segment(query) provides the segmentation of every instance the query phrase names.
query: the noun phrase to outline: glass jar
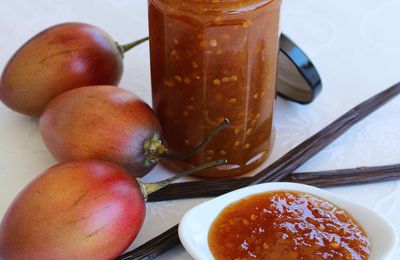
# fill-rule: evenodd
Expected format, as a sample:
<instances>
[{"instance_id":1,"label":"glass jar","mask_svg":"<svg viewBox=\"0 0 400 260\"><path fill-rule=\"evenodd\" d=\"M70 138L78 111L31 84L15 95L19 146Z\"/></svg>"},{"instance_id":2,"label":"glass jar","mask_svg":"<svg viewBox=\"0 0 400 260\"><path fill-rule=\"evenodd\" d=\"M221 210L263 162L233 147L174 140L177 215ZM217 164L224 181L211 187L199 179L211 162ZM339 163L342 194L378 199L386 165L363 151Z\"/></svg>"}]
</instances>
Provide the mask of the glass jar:
<instances>
[{"instance_id":1,"label":"glass jar","mask_svg":"<svg viewBox=\"0 0 400 260\"><path fill-rule=\"evenodd\" d=\"M255 168L265 161L271 149L273 111L276 92L276 83L279 43L279 20L281 0L149 0L149 21L153 106L161 122L163 130L163 137L170 149L177 151L187 151L199 143L225 118L230 119L231 125L223 130L203 149L193 157L179 162L169 162L167 165L180 170L212 160L226 158L229 164L204 171L198 176L209 177L229 177L243 174Z\"/></svg>"}]
</instances>

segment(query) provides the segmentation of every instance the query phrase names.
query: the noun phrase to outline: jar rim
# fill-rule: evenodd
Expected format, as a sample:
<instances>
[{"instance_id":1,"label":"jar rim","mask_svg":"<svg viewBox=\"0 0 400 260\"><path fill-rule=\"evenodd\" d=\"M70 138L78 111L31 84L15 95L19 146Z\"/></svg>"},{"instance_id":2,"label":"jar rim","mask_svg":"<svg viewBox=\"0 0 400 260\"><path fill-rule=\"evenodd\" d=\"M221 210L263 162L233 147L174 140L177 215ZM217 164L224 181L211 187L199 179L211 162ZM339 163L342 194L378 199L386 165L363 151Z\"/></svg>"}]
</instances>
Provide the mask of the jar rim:
<instances>
[{"instance_id":1,"label":"jar rim","mask_svg":"<svg viewBox=\"0 0 400 260\"><path fill-rule=\"evenodd\" d=\"M154 4L161 3L165 5L176 4L176 6L174 6L175 10L186 11L191 11L197 13L213 13L215 12L227 14L233 14L246 12L258 9L269 5L277 2L281 2L283 0L148 0L149 2L153 2Z\"/></svg>"}]
</instances>

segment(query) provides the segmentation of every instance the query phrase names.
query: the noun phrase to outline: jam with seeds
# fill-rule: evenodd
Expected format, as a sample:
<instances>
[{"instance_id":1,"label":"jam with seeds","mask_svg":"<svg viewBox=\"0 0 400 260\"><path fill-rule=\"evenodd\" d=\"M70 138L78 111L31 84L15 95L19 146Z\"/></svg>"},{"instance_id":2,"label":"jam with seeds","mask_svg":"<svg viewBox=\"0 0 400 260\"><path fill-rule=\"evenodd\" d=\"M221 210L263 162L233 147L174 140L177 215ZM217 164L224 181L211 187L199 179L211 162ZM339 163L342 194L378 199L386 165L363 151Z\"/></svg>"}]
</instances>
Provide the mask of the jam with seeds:
<instances>
[{"instance_id":1,"label":"jam with seeds","mask_svg":"<svg viewBox=\"0 0 400 260\"><path fill-rule=\"evenodd\" d=\"M216 259L232 260L259 259L311 260L318 259L350 259L358 260L367 259L370 251L370 242L364 231L348 213L329 202L305 193L281 191L277 192L253 195L230 205L221 212L212 225L209 232L209 248Z\"/></svg>"},{"instance_id":2,"label":"jam with seeds","mask_svg":"<svg viewBox=\"0 0 400 260\"><path fill-rule=\"evenodd\" d=\"M228 177L243 174L260 165L267 157L271 148L271 138L272 118L276 88L276 81L279 34L279 13L281 0L149 0L149 19L153 106L162 124L164 139L172 150L181 151L189 150L199 143L225 118L230 119L231 125L225 129L194 157L169 165L180 170L212 160L223 158L228 159L228 164L204 171L200 176L209 177Z\"/></svg>"}]
</instances>

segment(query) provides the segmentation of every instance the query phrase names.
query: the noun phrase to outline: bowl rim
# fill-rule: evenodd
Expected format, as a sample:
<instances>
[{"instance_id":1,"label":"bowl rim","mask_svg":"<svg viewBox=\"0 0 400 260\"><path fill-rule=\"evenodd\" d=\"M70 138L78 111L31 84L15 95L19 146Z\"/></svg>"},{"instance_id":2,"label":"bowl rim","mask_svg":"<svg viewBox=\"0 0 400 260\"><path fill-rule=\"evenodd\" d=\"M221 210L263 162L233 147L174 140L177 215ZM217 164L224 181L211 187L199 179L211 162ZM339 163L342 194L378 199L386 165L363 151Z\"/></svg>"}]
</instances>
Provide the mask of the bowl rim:
<instances>
[{"instance_id":1,"label":"bowl rim","mask_svg":"<svg viewBox=\"0 0 400 260\"><path fill-rule=\"evenodd\" d=\"M188 230L194 219L197 223L206 221L207 236L211 225L223 209L230 204L252 195L276 191L294 191L308 193L328 201L345 210L361 225L369 238L371 242L371 252L369 260L380 259L378 260L386 259L392 254L398 241L397 234L392 224L383 216L379 213L372 210L333 193L313 186L295 183L285 182L275 182L271 183L260 184L242 188L217 197L202 203L194 207L185 214L181 220L178 230L180 241L189 254L196 259L204 259L207 254L207 260L212 255L208 245L208 238L205 250L200 250L192 244L193 233L188 234ZM376 251L382 251L382 249L376 248L378 244L383 244L371 239L376 237L381 229L383 228L387 231L383 245L387 251L375 255ZM198 212L208 212L204 218L195 217ZM368 218L375 221L367 221ZM376 231L371 233L374 228Z\"/></svg>"}]
</instances>

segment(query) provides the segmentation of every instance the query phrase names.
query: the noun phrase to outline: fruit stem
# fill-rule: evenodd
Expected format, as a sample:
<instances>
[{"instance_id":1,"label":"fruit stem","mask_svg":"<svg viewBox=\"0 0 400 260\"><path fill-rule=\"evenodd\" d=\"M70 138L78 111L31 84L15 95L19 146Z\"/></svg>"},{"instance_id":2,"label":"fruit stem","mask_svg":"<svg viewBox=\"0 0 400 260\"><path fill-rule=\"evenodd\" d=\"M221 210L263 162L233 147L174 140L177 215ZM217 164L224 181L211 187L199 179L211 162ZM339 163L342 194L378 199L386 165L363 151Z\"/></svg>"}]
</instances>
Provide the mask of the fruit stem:
<instances>
[{"instance_id":1,"label":"fruit stem","mask_svg":"<svg viewBox=\"0 0 400 260\"><path fill-rule=\"evenodd\" d=\"M153 163L157 163L160 158L173 159L177 160L187 158L192 156L198 152L201 149L216 135L224 128L230 124L230 122L226 117L204 140L191 150L184 152L180 152L180 153L168 150L162 143L158 135L154 135L152 139L145 142L144 148L145 152L146 162Z\"/></svg>"},{"instance_id":2,"label":"fruit stem","mask_svg":"<svg viewBox=\"0 0 400 260\"><path fill-rule=\"evenodd\" d=\"M150 37L145 37L143 38L138 40L127 44L121 45L120 45L117 43L118 48L122 56L128 51L133 48L148 40L149 38Z\"/></svg>"},{"instance_id":3,"label":"fruit stem","mask_svg":"<svg viewBox=\"0 0 400 260\"><path fill-rule=\"evenodd\" d=\"M137 180L140 186L142 194L143 194L145 200L147 200L148 195L157 191L163 188L176 180L190 175L193 173L212 167L213 167L228 163L226 159L220 159L222 160L218 160L206 163L186 171L178 175L169 178L159 182L149 183L144 183L141 178L137 178Z\"/></svg>"}]
</instances>

